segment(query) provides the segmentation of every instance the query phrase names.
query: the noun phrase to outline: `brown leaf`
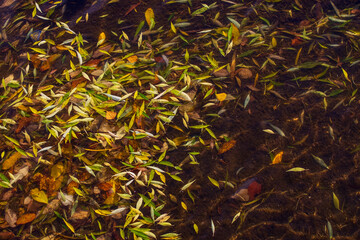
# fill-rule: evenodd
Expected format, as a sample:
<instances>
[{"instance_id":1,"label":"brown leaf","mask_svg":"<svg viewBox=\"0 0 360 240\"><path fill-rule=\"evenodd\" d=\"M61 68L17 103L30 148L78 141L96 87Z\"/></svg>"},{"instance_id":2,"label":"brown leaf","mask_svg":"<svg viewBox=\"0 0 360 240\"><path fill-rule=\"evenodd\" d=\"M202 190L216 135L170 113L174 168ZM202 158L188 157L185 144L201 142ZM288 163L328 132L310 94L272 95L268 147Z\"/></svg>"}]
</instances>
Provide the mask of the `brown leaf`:
<instances>
[{"instance_id":1,"label":"brown leaf","mask_svg":"<svg viewBox=\"0 0 360 240\"><path fill-rule=\"evenodd\" d=\"M36 217L36 214L34 213L27 213L22 215L17 219L16 224L19 225L26 224L33 221Z\"/></svg>"},{"instance_id":2,"label":"brown leaf","mask_svg":"<svg viewBox=\"0 0 360 240\"><path fill-rule=\"evenodd\" d=\"M90 214L88 210L80 210L82 209L78 210L71 216L69 220L74 221L80 221L85 220L89 218Z\"/></svg>"},{"instance_id":3,"label":"brown leaf","mask_svg":"<svg viewBox=\"0 0 360 240\"><path fill-rule=\"evenodd\" d=\"M16 151L17 152L15 152L8 158L3 162L2 169L5 170L9 169L14 166L15 163L21 158L22 154L20 154L20 153Z\"/></svg>"},{"instance_id":4,"label":"brown leaf","mask_svg":"<svg viewBox=\"0 0 360 240\"><path fill-rule=\"evenodd\" d=\"M225 77L229 76L229 72L224 68L221 69L213 72L213 75L216 77Z\"/></svg>"},{"instance_id":5,"label":"brown leaf","mask_svg":"<svg viewBox=\"0 0 360 240\"><path fill-rule=\"evenodd\" d=\"M242 79L248 79L252 77L253 75L250 69L246 68L241 68L237 70L238 74L238 76Z\"/></svg>"},{"instance_id":6,"label":"brown leaf","mask_svg":"<svg viewBox=\"0 0 360 240\"><path fill-rule=\"evenodd\" d=\"M235 146L236 142L236 140L231 140L229 141L224 143L220 148L218 152L218 154L222 154L228 151Z\"/></svg>"},{"instance_id":7,"label":"brown leaf","mask_svg":"<svg viewBox=\"0 0 360 240\"><path fill-rule=\"evenodd\" d=\"M0 240L14 239L15 236L14 233L10 232L0 232Z\"/></svg>"}]
</instances>

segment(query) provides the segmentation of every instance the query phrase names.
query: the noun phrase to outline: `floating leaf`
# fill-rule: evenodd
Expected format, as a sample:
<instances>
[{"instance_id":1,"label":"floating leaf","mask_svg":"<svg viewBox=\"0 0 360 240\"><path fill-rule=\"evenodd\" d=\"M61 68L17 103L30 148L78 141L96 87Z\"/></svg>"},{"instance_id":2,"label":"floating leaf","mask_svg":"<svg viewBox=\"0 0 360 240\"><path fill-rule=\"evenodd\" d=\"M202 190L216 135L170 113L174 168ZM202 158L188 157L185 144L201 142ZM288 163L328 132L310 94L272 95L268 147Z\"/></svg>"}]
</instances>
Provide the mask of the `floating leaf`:
<instances>
[{"instance_id":1,"label":"floating leaf","mask_svg":"<svg viewBox=\"0 0 360 240\"><path fill-rule=\"evenodd\" d=\"M273 159L272 162L272 164L276 164L281 163L283 154L283 151L282 151L277 154L276 155Z\"/></svg>"},{"instance_id":2,"label":"floating leaf","mask_svg":"<svg viewBox=\"0 0 360 240\"><path fill-rule=\"evenodd\" d=\"M48 204L48 198L45 192L38 189L39 188L35 188L30 191L30 193L31 197L38 202Z\"/></svg>"}]
</instances>

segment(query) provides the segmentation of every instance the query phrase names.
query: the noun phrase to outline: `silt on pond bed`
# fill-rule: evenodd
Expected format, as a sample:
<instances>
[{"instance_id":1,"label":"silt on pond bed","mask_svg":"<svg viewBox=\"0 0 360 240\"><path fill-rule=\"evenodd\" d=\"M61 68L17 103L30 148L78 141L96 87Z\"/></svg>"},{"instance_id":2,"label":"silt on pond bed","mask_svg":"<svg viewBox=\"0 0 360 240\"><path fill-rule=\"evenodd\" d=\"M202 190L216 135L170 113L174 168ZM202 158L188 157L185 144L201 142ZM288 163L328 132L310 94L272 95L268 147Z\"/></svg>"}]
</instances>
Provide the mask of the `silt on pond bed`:
<instances>
[{"instance_id":1,"label":"silt on pond bed","mask_svg":"<svg viewBox=\"0 0 360 240\"><path fill-rule=\"evenodd\" d=\"M12 10L2 16L1 55L2 97L0 101L1 127L1 208L0 237L6 239L156 239L257 239L359 239L359 134L358 65L360 61L358 40L359 10L354 0L343 6L337 1L245 1L239 3L227 0L211 1L88 1L71 16L62 17L49 1L24 2L20 4L9 0L1 3L0 8ZM40 31L38 38L29 39L36 31Z\"/></svg>"}]
</instances>

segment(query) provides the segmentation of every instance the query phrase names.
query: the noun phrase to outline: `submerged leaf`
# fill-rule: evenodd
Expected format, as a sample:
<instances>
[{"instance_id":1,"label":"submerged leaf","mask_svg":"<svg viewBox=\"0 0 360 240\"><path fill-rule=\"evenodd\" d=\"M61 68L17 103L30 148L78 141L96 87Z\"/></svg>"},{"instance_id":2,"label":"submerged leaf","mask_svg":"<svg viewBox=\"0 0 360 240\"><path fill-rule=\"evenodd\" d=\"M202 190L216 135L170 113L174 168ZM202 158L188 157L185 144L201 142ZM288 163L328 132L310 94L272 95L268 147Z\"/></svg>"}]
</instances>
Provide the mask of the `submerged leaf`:
<instances>
[{"instance_id":1,"label":"submerged leaf","mask_svg":"<svg viewBox=\"0 0 360 240\"><path fill-rule=\"evenodd\" d=\"M323 167L327 169L329 169L329 168L325 162L324 161L324 160L319 157L316 156L312 154L313 159L320 165Z\"/></svg>"}]
</instances>

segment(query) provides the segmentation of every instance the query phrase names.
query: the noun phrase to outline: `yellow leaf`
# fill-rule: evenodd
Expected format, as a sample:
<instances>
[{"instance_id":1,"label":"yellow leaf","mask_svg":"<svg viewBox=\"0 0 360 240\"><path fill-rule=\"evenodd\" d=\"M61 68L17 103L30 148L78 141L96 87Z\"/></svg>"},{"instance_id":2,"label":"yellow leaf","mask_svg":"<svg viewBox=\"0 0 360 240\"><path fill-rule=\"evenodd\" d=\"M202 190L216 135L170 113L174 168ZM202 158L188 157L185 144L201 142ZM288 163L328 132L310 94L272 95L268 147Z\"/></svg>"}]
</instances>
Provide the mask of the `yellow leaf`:
<instances>
[{"instance_id":1,"label":"yellow leaf","mask_svg":"<svg viewBox=\"0 0 360 240\"><path fill-rule=\"evenodd\" d=\"M21 158L22 154L20 154L20 153L16 151L17 152L15 152L8 158L3 162L2 169L5 170L9 169Z\"/></svg>"},{"instance_id":2,"label":"yellow leaf","mask_svg":"<svg viewBox=\"0 0 360 240\"><path fill-rule=\"evenodd\" d=\"M104 42L106 38L106 36L104 32L100 33L100 34L98 38L97 46L98 46L104 43Z\"/></svg>"},{"instance_id":3,"label":"yellow leaf","mask_svg":"<svg viewBox=\"0 0 360 240\"><path fill-rule=\"evenodd\" d=\"M187 210L187 205L183 202L181 202L181 205L186 212Z\"/></svg>"},{"instance_id":4,"label":"yellow leaf","mask_svg":"<svg viewBox=\"0 0 360 240\"><path fill-rule=\"evenodd\" d=\"M282 161L283 151L282 151L277 154L276 155L273 159L272 164L277 164L281 162Z\"/></svg>"},{"instance_id":5,"label":"yellow leaf","mask_svg":"<svg viewBox=\"0 0 360 240\"><path fill-rule=\"evenodd\" d=\"M42 203L48 204L48 198L45 192L43 191L41 191L37 188L35 188L30 191L30 193L31 197L36 201Z\"/></svg>"},{"instance_id":6,"label":"yellow leaf","mask_svg":"<svg viewBox=\"0 0 360 240\"><path fill-rule=\"evenodd\" d=\"M176 29L172 22L171 23L171 29L176 35Z\"/></svg>"},{"instance_id":7,"label":"yellow leaf","mask_svg":"<svg viewBox=\"0 0 360 240\"><path fill-rule=\"evenodd\" d=\"M216 98L221 102L225 100L227 95L226 93L218 93L220 94L216 94Z\"/></svg>"},{"instance_id":8,"label":"yellow leaf","mask_svg":"<svg viewBox=\"0 0 360 240\"><path fill-rule=\"evenodd\" d=\"M208 176L208 178L211 182L212 184L219 188L220 188L218 181L217 181L214 179Z\"/></svg>"},{"instance_id":9,"label":"yellow leaf","mask_svg":"<svg viewBox=\"0 0 360 240\"><path fill-rule=\"evenodd\" d=\"M51 177L53 177L55 179L61 176L64 171L64 167L62 163L58 163L52 167L51 170Z\"/></svg>"},{"instance_id":10,"label":"yellow leaf","mask_svg":"<svg viewBox=\"0 0 360 240\"><path fill-rule=\"evenodd\" d=\"M145 18L148 25L150 28L151 23L151 19L154 19L154 13L152 9L153 8L148 8L145 13Z\"/></svg>"},{"instance_id":11,"label":"yellow leaf","mask_svg":"<svg viewBox=\"0 0 360 240\"><path fill-rule=\"evenodd\" d=\"M63 220L64 222L69 229L74 233L75 233L74 227L64 219Z\"/></svg>"},{"instance_id":12,"label":"yellow leaf","mask_svg":"<svg viewBox=\"0 0 360 240\"><path fill-rule=\"evenodd\" d=\"M127 59L130 63L134 63L137 62L138 58L136 55L134 55L127 58Z\"/></svg>"},{"instance_id":13,"label":"yellow leaf","mask_svg":"<svg viewBox=\"0 0 360 240\"><path fill-rule=\"evenodd\" d=\"M273 36L272 41L271 43L272 47L276 47L277 45L277 41L275 37L274 38Z\"/></svg>"},{"instance_id":14,"label":"yellow leaf","mask_svg":"<svg viewBox=\"0 0 360 240\"><path fill-rule=\"evenodd\" d=\"M95 210L95 213L100 214L98 215L106 216L112 213L110 212L112 211L97 209L99 210Z\"/></svg>"}]
</instances>

